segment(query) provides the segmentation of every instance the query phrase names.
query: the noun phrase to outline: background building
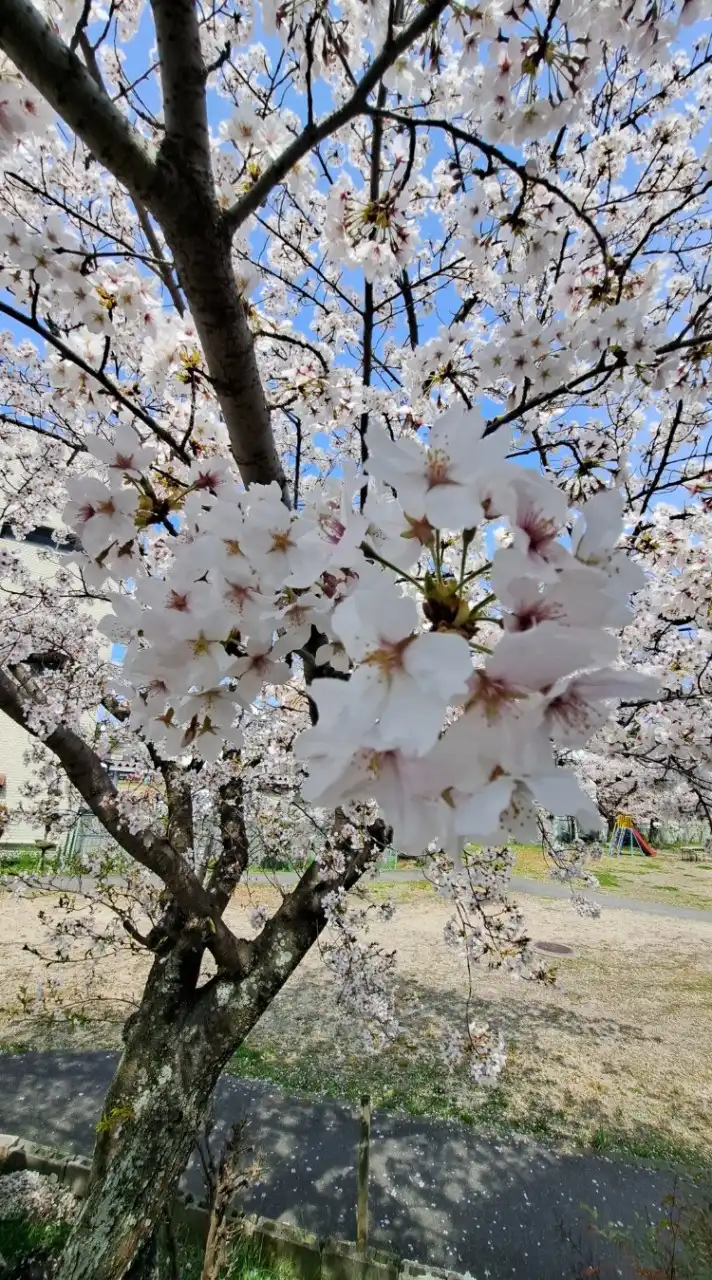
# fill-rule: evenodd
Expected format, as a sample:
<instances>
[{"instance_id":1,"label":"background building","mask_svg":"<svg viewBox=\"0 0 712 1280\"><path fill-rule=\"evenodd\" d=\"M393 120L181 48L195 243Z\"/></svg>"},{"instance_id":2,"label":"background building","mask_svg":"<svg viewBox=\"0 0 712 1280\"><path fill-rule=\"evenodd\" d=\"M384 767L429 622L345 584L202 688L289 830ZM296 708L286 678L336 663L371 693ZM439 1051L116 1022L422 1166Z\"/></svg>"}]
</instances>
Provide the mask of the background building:
<instances>
[{"instance_id":1,"label":"background building","mask_svg":"<svg viewBox=\"0 0 712 1280\"><path fill-rule=\"evenodd\" d=\"M32 844L44 836L43 829L17 812L22 798L25 784L31 780L34 766L26 757L32 740L28 734L0 711L0 802L9 813L0 835L0 846L14 846ZM41 581L50 581L58 567L66 563L66 558L73 549L73 543L58 544L53 537L53 530L48 527L37 528L21 539L15 538L11 526L5 523L0 529L0 546L9 542L34 578ZM67 810L75 804L75 798L67 792L66 802ZM105 612L105 606L98 604L91 607L100 615ZM110 647L107 641L107 655Z\"/></svg>"}]
</instances>

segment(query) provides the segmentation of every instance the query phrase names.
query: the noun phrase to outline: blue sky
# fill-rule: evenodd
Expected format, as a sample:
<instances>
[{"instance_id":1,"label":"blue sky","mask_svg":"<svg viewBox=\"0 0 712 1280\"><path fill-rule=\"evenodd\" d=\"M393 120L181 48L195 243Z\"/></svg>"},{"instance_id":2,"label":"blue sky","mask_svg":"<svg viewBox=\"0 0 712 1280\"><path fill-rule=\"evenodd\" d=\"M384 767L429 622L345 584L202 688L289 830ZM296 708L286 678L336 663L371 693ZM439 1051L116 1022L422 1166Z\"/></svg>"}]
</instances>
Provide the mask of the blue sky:
<instances>
[{"instance_id":1,"label":"blue sky","mask_svg":"<svg viewBox=\"0 0 712 1280\"><path fill-rule=\"evenodd\" d=\"M154 43L154 33L149 9L146 5L137 35L123 46L125 72L130 79L142 75L149 64ZM438 313L428 315L421 310L419 317L421 341L426 341L435 335L442 324L451 318L460 302L456 289L451 285L440 295ZM209 117L212 129L217 133L221 122L231 113L232 105L213 90L208 95ZM281 51L280 42L274 37L266 36L259 26L259 9L256 23L250 38L252 43L262 43L273 62L277 60ZM160 109L160 88L155 75L141 85L142 99L148 108L158 113ZM323 82L317 82L315 89L315 105L318 114L333 107L330 88ZM427 163L428 172L446 153L443 135L436 131L433 136L431 150ZM312 308L306 304L293 321L297 328L309 337ZM304 103L301 95L291 90L286 97L286 105L303 117ZM425 218L420 228L421 240L426 242L429 232L440 231L439 218ZM683 45L689 50L700 32L702 23L684 31ZM359 272L349 271L344 274L344 281L360 293L363 287ZM265 234L257 229L252 238L256 258L264 248ZM569 411L569 418L574 421L597 416L584 408ZM389 334L398 341L406 342L405 323L403 319ZM485 401L481 406L486 414L495 414L501 406ZM19 338L20 327L3 317L4 324ZM634 178L635 163L631 158L624 178ZM336 358L338 363L352 363L347 353L339 353ZM90 27L90 35L98 35L103 23L97 22ZM377 385L380 377L377 368L373 378ZM510 148L510 153L518 159L522 156ZM709 138L709 127L702 140Z\"/></svg>"}]
</instances>

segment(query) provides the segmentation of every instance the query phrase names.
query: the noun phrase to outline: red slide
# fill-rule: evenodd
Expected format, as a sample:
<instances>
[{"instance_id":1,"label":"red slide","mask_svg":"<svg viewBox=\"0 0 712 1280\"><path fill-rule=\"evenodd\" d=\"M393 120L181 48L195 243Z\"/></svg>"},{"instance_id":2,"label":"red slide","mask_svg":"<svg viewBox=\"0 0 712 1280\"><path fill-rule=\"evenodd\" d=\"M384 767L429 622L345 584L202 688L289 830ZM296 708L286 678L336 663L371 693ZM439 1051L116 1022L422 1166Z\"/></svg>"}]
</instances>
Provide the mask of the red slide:
<instances>
[{"instance_id":1,"label":"red slide","mask_svg":"<svg viewBox=\"0 0 712 1280\"><path fill-rule=\"evenodd\" d=\"M657 851L653 849L650 845L634 826L632 828L632 832L646 856L657 856Z\"/></svg>"}]
</instances>

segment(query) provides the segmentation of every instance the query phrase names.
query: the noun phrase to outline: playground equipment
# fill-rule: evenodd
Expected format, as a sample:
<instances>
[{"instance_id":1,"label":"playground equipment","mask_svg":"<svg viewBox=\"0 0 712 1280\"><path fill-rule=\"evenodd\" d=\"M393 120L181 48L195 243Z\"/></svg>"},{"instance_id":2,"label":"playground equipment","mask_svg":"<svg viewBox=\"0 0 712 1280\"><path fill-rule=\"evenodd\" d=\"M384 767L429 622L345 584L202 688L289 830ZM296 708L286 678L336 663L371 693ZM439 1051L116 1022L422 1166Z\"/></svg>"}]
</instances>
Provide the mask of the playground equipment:
<instances>
[{"instance_id":1,"label":"playground equipment","mask_svg":"<svg viewBox=\"0 0 712 1280\"><path fill-rule=\"evenodd\" d=\"M635 826L632 817L626 814L618 814L611 837L609 852L613 857L627 853L633 854L639 851L646 856L657 856L657 852L645 839L639 832Z\"/></svg>"}]
</instances>

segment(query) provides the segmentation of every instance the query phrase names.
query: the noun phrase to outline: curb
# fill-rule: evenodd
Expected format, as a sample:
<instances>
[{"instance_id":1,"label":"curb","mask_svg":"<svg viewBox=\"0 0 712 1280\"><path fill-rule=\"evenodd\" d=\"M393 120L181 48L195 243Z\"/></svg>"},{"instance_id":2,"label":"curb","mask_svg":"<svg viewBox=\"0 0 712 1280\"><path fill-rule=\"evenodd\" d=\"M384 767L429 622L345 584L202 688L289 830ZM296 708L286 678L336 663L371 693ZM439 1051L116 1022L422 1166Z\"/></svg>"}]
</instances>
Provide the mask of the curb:
<instances>
[{"instance_id":1,"label":"curb","mask_svg":"<svg viewBox=\"0 0 712 1280\"><path fill-rule=\"evenodd\" d=\"M301 1280L437 1280L463 1280L457 1273L402 1259L398 1255L374 1248L360 1249L355 1243L317 1236L290 1224L253 1215L244 1215L235 1209L229 1216L242 1224L241 1237L257 1243L263 1256L270 1262L289 1262ZM18 1136L0 1133L0 1175L28 1170L45 1175L53 1175L79 1199L86 1195L92 1162L84 1156L70 1156L58 1149L24 1140ZM180 1196L176 1204L176 1217L206 1239L210 1218L208 1210L188 1196Z\"/></svg>"}]
</instances>

